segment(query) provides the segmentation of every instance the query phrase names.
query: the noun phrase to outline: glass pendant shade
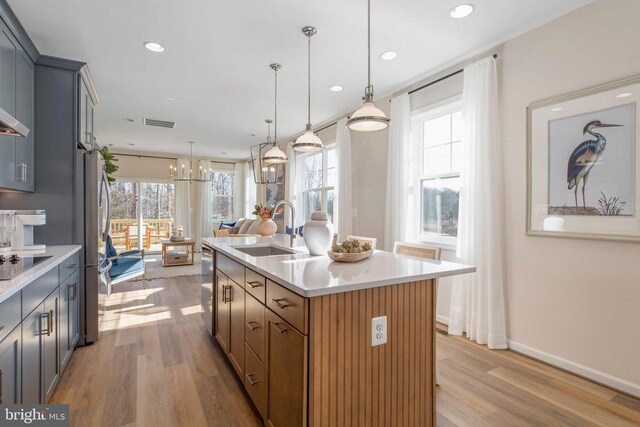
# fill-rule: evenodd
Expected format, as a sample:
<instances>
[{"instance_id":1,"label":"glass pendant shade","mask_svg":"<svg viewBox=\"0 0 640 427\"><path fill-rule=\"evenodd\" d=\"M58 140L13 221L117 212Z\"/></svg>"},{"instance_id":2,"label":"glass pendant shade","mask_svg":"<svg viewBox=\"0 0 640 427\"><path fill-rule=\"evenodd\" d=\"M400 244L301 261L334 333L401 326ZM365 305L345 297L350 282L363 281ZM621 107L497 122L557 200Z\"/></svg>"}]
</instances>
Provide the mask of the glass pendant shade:
<instances>
[{"instance_id":1,"label":"glass pendant shade","mask_svg":"<svg viewBox=\"0 0 640 427\"><path fill-rule=\"evenodd\" d=\"M277 164L286 163L288 159L285 153L276 145L275 145L265 153L263 157L263 162L266 164Z\"/></svg>"},{"instance_id":2,"label":"glass pendant shade","mask_svg":"<svg viewBox=\"0 0 640 427\"><path fill-rule=\"evenodd\" d=\"M347 123L348 128L355 131L377 131L385 129L389 126L390 119L386 117L383 111L376 107L373 101L365 101L362 107L353 113Z\"/></svg>"},{"instance_id":3,"label":"glass pendant shade","mask_svg":"<svg viewBox=\"0 0 640 427\"><path fill-rule=\"evenodd\" d=\"M300 152L314 152L321 151L324 147L322 142L320 138L316 135L311 129L305 131L305 133L296 140L293 145L293 149Z\"/></svg>"}]
</instances>

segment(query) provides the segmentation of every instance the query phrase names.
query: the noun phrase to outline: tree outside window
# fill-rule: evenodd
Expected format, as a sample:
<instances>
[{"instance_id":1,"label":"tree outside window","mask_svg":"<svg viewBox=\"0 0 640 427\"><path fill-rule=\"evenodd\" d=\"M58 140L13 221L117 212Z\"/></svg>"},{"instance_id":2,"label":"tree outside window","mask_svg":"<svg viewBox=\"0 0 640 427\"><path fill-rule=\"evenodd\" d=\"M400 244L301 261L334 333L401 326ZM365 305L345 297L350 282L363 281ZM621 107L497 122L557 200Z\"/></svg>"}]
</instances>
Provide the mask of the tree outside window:
<instances>
[{"instance_id":1,"label":"tree outside window","mask_svg":"<svg viewBox=\"0 0 640 427\"><path fill-rule=\"evenodd\" d=\"M213 179L211 183L212 189L212 218L214 221L229 220L234 218L235 178L235 173L231 171L213 171Z\"/></svg>"}]
</instances>

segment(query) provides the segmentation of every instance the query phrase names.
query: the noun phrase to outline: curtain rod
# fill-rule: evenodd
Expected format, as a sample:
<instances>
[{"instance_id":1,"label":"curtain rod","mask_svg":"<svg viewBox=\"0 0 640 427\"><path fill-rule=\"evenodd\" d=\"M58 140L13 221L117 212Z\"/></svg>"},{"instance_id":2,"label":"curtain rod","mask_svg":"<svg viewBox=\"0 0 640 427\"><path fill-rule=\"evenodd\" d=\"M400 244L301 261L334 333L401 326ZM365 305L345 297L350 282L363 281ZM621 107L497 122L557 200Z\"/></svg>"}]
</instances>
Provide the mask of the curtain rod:
<instances>
[{"instance_id":1,"label":"curtain rod","mask_svg":"<svg viewBox=\"0 0 640 427\"><path fill-rule=\"evenodd\" d=\"M460 69L440 78L419 87L408 92L409 95L419 91L433 85L438 83L449 78L459 74L463 72L464 70L465 69ZM493 54L495 55L492 55L494 59L497 58L497 54Z\"/></svg>"},{"instance_id":2,"label":"curtain rod","mask_svg":"<svg viewBox=\"0 0 640 427\"><path fill-rule=\"evenodd\" d=\"M142 158L162 159L171 160L177 160L178 158L158 156L142 155L135 154L119 153L113 153L114 155L119 156L124 156ZM213 160L209 160L214 163L229 164L236 164L236 162L229 162Z\"/></svg>"}]
</instances>

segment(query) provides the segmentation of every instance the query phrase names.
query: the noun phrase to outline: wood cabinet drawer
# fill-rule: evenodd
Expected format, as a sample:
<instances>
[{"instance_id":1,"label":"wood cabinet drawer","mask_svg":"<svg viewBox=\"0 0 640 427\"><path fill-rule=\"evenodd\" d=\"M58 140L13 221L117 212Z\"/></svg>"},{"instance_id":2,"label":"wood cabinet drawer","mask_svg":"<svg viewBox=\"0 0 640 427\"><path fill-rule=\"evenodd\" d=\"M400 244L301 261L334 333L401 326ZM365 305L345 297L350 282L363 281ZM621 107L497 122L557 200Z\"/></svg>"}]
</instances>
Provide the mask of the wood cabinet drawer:
<instances>
[{"instance_id":1,"label":"wood cabinet drawer","mask_svg":"<svg viewBox=\"0 0 640 427\"><path fill-rule=\"evenodd\" d=\"M0 342L21 322L21 292L17 292L17 293L4 302L0 304Z\"/></svg>"},{"instance_id":2,"label":"wood cabinet drawer","mask_svg":"<svg viewBox=\"0 0 640 427\"><path fill-rule=\"evenodd\" d=\"M241 264L218 252L216 252L216 267L227 276L237 284L244 288L244 283L245 267Z\"/></svg>"},{"instance_id":3,"label":"wood cabinet drawer","mask_svg":"<svg viewBox=\"0 0 640 427\"><path fill-rule=\"evenodd\" d=\"M245 350L246 358L246 363L244 379L244 384L247 391L252 400L262 417L266 420L267 414L267 385L266 370L265 366L249 346L247 345Z\"/></svg>"},{"instance_id":4,"label":"wood cabinet drawer","mask_svg":"<svg viewBox=\"0 0 640 427\"><path fill-rule=\"evenodd\" d=\"M274 312L290 323L294 327L306 335L308 330L308 300L301 296L281 286L270 280L267 280L267 286L266 303L269 308Z\"/></svg>"},{"instance_id":5,"label":"wood cabinet drawer","mask_svg":"<svg viewBox=\"0 0 640 427\"><path fill-rule=\"evenodd\" d=\"M23 318L27 317L30 313L48 297L59 285L59 277L58 268L54 268L42 276L31 283L22 289L22 314Z\"/></svg>"},{"instance_id":6,"label":"wood cabinet drawer","mask_svg":"<svg viewBox=\"0 0 640 427\"><path fill-rule=\"evenodd\" d=\"M62 283L76 271L79 267L79 252L75 253L61 263L59 267L59 283Z\"/></svg>"},{"instance_id":7,"label":"wood cabinet drawer","mask_svg":"<svg viewBox=\"0 0 640 427\"><path fill-rule=\"evenodd\" d=\"M260 359L263 363L265 359L265 344L266 340L265 315L265 306L249 294L247 294L245 302L245 341L252 349Z\"/></svg>"},{"instance_id":8,"label":"wood cabinet drawer","mask_svg":"<svg viewBox=\"0 0 640 427\"><path fill-rule=\"evenodd\" d=\"M266 281L265 277L249 269L246 269L245 274L245 288L247 292L248 292L264 304L265 302L266 285Z\"/></svg>"}]
</instances>

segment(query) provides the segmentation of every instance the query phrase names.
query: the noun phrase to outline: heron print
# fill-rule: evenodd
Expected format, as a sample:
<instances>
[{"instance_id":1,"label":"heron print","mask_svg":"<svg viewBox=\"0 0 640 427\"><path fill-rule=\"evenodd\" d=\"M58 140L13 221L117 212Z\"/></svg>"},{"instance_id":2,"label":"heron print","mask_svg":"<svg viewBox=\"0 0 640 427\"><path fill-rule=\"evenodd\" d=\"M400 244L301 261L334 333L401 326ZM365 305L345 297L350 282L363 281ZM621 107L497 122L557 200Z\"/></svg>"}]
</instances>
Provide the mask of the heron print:
<instances>
[{"instance_id":1,"label":"heron print","mask_svg":"<svg viewBox=\"0 0 640 427\"><path fill-rule=\"evenodd\" d=\"M555 168L550 173L550 212L561 215L632 215L634 187L634 152L633 136L635 105L630 104L619 107L550 121L550 168Z\"/></svg>"}]
</instances>

